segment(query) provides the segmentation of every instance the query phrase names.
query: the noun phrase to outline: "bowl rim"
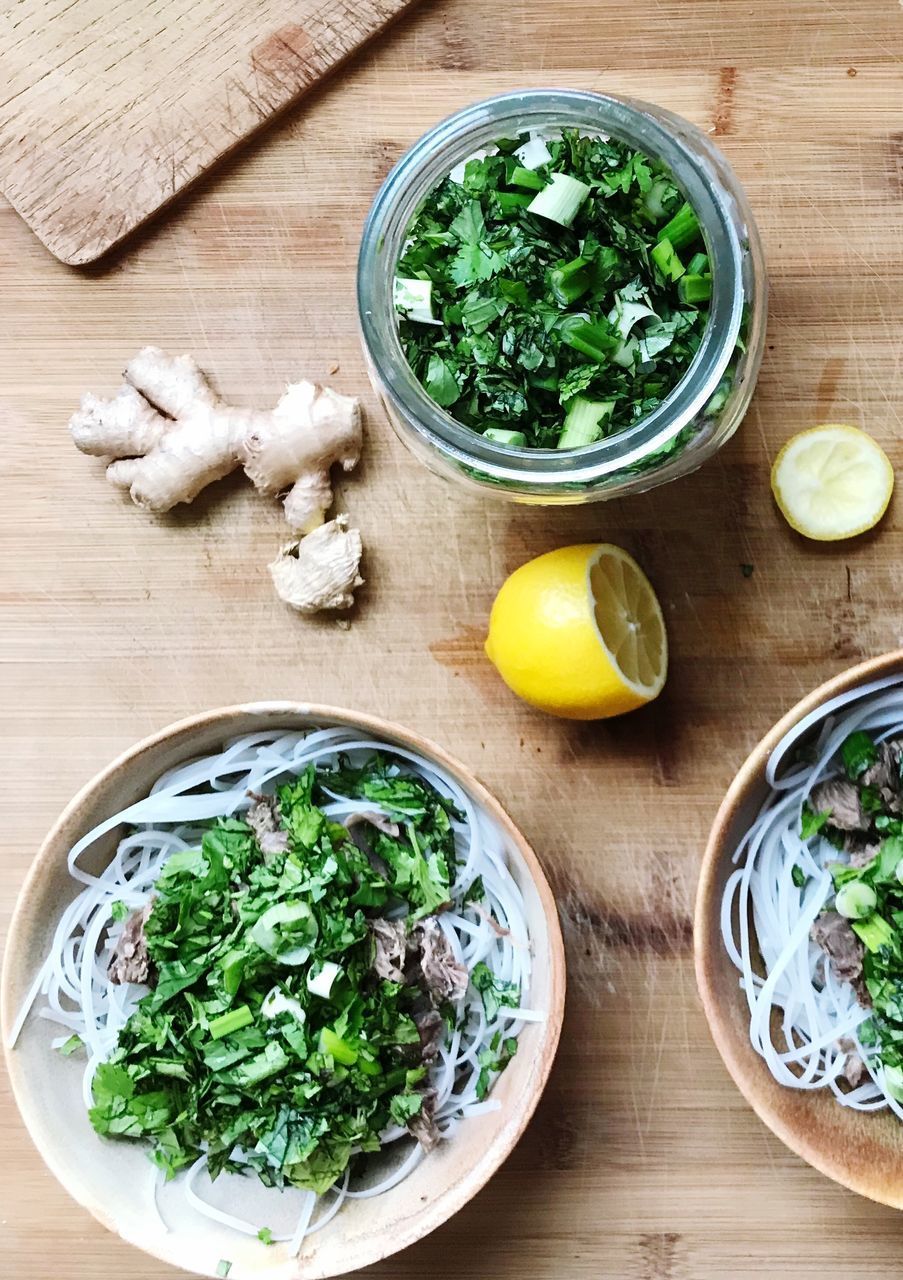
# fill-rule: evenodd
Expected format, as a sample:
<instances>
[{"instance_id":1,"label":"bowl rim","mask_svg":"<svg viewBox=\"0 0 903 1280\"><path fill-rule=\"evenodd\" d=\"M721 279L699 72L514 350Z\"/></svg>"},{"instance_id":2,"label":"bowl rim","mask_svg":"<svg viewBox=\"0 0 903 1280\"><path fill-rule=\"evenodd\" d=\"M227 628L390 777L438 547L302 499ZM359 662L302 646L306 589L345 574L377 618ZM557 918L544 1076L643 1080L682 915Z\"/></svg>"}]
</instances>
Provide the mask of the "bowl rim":
<instances>
[{"instance_id":1,"label":"bowl rim","mask_svg":"<svg viewBox=\"0 0 903 1280\"><path fill-rule=\"evenodd\" d=\"M350 1249L341 1273L294 1260L281 1274L320 1280L374 1264L429 1235L466 1205L501 1167L522 1136L544 1092L557 1050L563 1021L566 984L565 952L556 902L544 870L531 845L505 809L468 766L426 736L382 717L321 703L265 699L222 706L179 719L132 744L88 780L62 810L35 853L16 898L9 925L0 975L0 1030L8 1079L21 1121L45 1164L70 1197L110 1232L151 1256L185 1270L177 1259L148 1242L123 1234L111 1213L97 1204L79 1181L71 1177L52 1144L35 1140L24 1108L23 1071L8 1040L19 1009L14 1003L9 958L20 949L27 916L26 906L65 830L92 794L119 773L138 763L145 752L184 736L187 745L193 732L221 724L226 738L230 719L247 715L282 716L292 716L360 729L429 757L465 784L475 802L497 821L522 857L539 898L548 938L549 1009L528 1092L510 1104L508 1121L495 1138L499 1146L493 1157L456 1180L437 1200L432 1200L405 1226L398 1223L390 1239L378 1237Z\"/></svg>"},{"instance_id":2,"label":"bowl rim","mask_svg":"<svg viewBox=\"0 0 903 1280\"><path fill-rule=\"evenodd\" d=\"M733 778L714 818L702 859L694 909L694 957L697 986L708 1025L716 1047L735 1085L763 1123L793 1152L831 1180L874 1201L896 1208L903 1208L903 1176L896 1195L880 1180L869 1181L853 1173L840 1150L836 1155L787 1121L781 1111L776 1111L769 1100L768 1087L774 1081L764 1063L756 1059L756 1070L750 1070L748 1055L737 1050L735 1033L717 992L716 974L726 959L719 929L713 928L713 899L718 892L718 873L726 853L724 846L727 830L752 787L759 781L770 755L787 732L809 713L816 710L831 698L876 679L896 674L903 676L903 647L858 663L821 684L790 708L751 750ZM837 1106L832 1096L823 1098L826 1105Z\"/></svg>"}]
</instances>

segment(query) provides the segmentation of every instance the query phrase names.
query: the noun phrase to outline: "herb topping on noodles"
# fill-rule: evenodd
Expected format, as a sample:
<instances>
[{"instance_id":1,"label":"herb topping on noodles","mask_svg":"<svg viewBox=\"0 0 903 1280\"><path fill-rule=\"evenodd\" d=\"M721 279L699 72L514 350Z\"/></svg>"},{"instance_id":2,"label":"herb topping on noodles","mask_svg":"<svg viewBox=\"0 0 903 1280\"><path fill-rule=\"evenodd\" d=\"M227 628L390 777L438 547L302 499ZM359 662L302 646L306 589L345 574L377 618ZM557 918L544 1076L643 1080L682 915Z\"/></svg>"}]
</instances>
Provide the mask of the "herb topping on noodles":
<instances>
[{"instance_id":1,"label":"herb topping on noodles","mask_svg":"<svg viewBox=\"0 0 903 1280\"><path fill-rule=\"evenodd\" d=\"M48 999L40 1014L66 1026L56 1045L68 1056L84 1044L89 1056L85 1089L92 1125L104 1137L146 1141L162 1182L182 1183L190 1204L222 1222L297 1250L307 1232L325 1224L346 1196L375 1194L398 1181L465 1116L499 1105L486 1098L494 1080L514 1054L523 1020L537 1016L519 1006L529 987L529 944L520 893L506 868L503 838L452 779L418 756L336 729L301 734L256 734L165 776L147 799L103 824L72 850L69 868L87 887L65 912L38 984ZM195 1190L199 1180L258 1181L273 1195L299 1196L293 1228L281 1234L212 1205ZM82 849L121 820L132 826L102 877L89 876L76 863ZM407 1136L409 1147L386 1173L374 1154ZM334 1198L320 1212L316 1206L329 1190Z\"/></svg>"}]
</instances>

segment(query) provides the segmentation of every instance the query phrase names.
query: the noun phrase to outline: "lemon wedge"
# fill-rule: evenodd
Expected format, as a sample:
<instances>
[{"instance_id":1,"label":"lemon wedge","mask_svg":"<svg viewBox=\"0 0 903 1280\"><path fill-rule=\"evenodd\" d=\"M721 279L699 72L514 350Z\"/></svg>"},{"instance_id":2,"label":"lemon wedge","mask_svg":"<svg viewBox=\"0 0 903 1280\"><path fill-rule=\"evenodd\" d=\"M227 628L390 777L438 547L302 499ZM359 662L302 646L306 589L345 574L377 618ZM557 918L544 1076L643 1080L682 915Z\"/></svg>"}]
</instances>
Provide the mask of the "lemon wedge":
<instances>
[{"instance_id":1,"label":"lemon wedge","mask_svg":"<svg viewBox=\"0 0 903 1280\"><path fill-rule=\"evenodd\" d=\"M830 541L848 538L867 531L881 519L888 505L894 485L893 468L885 453L870 436L853 427L833 424L815 427L795 435L783 446L774 463L771 474L771 485L776 502L787 521L797 532L813 540Z\"/></svg>"},{"instance_id":2,"label":"lemon wedge","mask_svg":"<svg viewBox=\"0 0 903 1280\"><path fill-rule=\"evenodd\" d=\"M486 652L509 688L529 704L554 716L584 720L607 718L644 706L661 692L667 675L667 638L662 612L653 588L635 560L623 550L610 544L583 544L555 550L526 563L509 576L498 593L491 612Z\"/></svg>"}]
</instances>

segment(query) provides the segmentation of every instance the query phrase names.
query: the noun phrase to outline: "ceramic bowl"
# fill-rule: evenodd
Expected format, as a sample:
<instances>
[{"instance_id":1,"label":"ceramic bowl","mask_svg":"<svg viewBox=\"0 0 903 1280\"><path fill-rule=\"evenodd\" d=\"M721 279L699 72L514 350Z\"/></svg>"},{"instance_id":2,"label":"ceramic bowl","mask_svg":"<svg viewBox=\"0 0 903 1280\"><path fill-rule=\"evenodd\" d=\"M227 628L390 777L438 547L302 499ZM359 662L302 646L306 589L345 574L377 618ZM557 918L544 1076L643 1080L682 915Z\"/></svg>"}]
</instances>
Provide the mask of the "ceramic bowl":
<instances>
[{"instance_id":1,"label":"ceramic bowl","mask_svg":"<svg viewBox=\"0 0 903 1280\"><path fill-rule=\"evenodd\" d=\"M821 686L796 705L765 736L745 761L732 783L716 817L704 856L696 901L694 937L696 972L700 995L715 1043L733 1080L760 1118L788 1147L822 1173L850 1189L892 1207L903 1208L903 1125L889 1112L865 1113L840 1106L828 1090L801 1091L779 1085L751 1045L748 1032L749 1012L737 972L725 950L720 927L721 902L737 845L769 793L764 773L770 754L788 731L831 698L872 681L903 674L903 649L860 664Z\"/></svg>"},{"instance_id":2,"label":"ceramic bowl","mask_svg":"<svg viewBox=\"0 0 903 1280\"><path fill-rule=\"evenodd\" d=\"M220 1259L231 1260L230 1279L313 1280L357 1270L419 1240L450 1217L475 1195L511 1152L536 1107L551 1067L561 1027L565 986L564 954L554 899L534 852L497 802L465 768L433 744L391 723L333 708L279 702L223 708L175 724L129 750L90 782L68 806L42 845L21 892L11 925L2 982L2 1020L4 1043L49 946L57 920L79 887L68 875L65 855L77 839L106 817L147 794L152 782L173 766L217 749L234 736L266 729L339 725L420 753L454 776L476 803L504 830L512 848L510 870L524 895L534 955L531 1006L548 1012L545 1022L528 1024L520 1036L518 1052L492 1091L502 1108L471 1118L422 1162L416 1174L375 1198L348 1200L330 1224L307 1239L298 1258L290 1258L285 1244L265 1248L255 1240L193 1213L169 1224L169 1232L148 1210L148 1197L137 1192L151 1186L152 1168L141 1145L99 1139L90 1126L81 1096L82 1063L50 1050L50 1040L60 1029L44 1020L29 1017L14 1049L7 1051L8 1073L20 1112L43 1159L68 1192L104 1225L134 1245L167 1262L202 1275L214 1275ZM119 833L112 832L94 846L94 871L110 859Z\"/></svg>"}]
</instances>

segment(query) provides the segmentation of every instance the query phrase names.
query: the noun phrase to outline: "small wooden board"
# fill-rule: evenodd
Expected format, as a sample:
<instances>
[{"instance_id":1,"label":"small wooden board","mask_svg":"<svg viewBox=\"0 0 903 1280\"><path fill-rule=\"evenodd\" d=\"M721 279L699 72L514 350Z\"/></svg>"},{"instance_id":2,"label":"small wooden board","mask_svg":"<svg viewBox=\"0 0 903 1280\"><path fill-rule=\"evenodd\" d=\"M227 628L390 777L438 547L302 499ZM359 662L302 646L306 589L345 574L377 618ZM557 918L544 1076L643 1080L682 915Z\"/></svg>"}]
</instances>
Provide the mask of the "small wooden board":
<instances>
[{"instance_id":1,"label":"small wooden board","mask_svg":"<svg viewBox=\"0 0 903 1280\"><path fill-rule=\"evenodd\" d=\"M85 264L98 258L241 141L320 80L409 5L411 0L160 0L138 5L114 0L8 0L0 24L0 189L48 248L66 264Z\"/></svg>"}]
</instances>

